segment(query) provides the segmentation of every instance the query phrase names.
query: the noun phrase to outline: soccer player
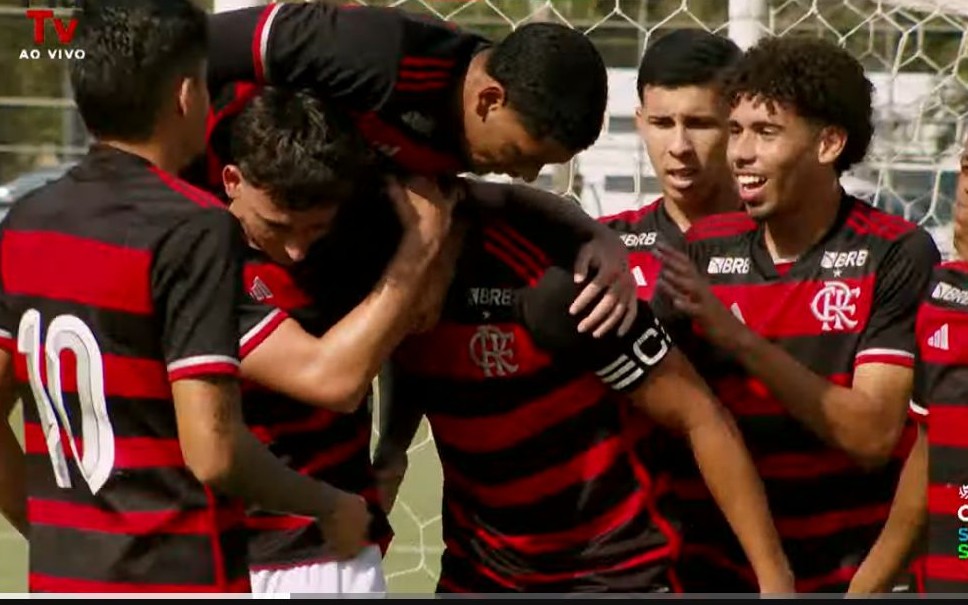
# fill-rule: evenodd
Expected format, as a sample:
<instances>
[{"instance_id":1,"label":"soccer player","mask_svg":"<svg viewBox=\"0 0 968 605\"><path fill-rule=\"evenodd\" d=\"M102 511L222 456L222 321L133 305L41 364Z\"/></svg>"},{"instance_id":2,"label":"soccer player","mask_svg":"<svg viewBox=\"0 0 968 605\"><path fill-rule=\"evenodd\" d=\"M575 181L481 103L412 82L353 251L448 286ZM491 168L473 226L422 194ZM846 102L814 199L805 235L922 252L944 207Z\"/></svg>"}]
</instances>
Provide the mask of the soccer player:
<instances>
[{"instance_id":1,"label":"soccer player","mask_svg":"<svg viewBox=\"0 0 968 605\"><path fill-rule=\"evenodd\" d=\"M916 329L918 352L916 358L914 391L910 410L920 422L918 440L905 466L888 521L878 541L852 581L851 593L885 592L912 554L917 554L920 531L927 521L927 555L914 563L920 585L918 591L932 593L968 593L968 436L968 348L965 344L968 333L968 171L968 144L967 140L961 158L961 169L956 187L954 234L955 258L936 267L918 314Z\"/></svg>"},{"instance_id":2,"label":"soccer player","mask_svg":"<svg viewBox=\"0 0 968 605\"><path fill-rule=\"evenodd\" d=\"M87 55L69 67L79 113L97 142L80 163L64 177L18 201L0 228L0 413L7 418L18 396L24 403L26 453L20 451L9 428L1 432L4 456L0 461L3 512L30 540L29 588L33 592L248 592L244 510L235 496L268 509L302 514L320 520L340 557L354 556L363 546L369 516L362 499L291 471L259 443L242 422L238 391L238 312L243 244L237 221L215 201L172 176L203 148L208 99L205 86L206 15L187 0L144 0L87 7L79 22L76 43Z\"/></svg>"},{"instance_id":3,"label":"soccer player","mask_svg":"<svg viewBox=\"0 0 968 605\"><path fill-rule=\"evenodd\" d=\"M537 23L522 25L497 44L437 18L393 8L311 3L283 3L216 14L210 18L214 37L209 72L215 89L238 82L302 87L343 104L352 113L363 135L402 168L418 174L450 175L470 171L480 174L501 173L533 180L545 164L564 163L596 141L601 130L607 101L607 77L603 60L591 41L579 32L561 24ZM232 108L216 99L215 105L229 112Z\"/></svg>"},{"instance_id":4,"label":"soccer player","mask_svg":"<svg viewBox=\"0 0 968 605\"><path fill-rule=\"evenodd\" d=\"M662 197L641 209L627 211L598 219L620 233L630 252L630 264L642 299L651 301L661 266L652 251L660 240L681 249L685 247L685 232L694 221L713 214L737 210L741 207L735 182L726 158L729 108L723 97L723 75L743 54L737 45L727 38L698 29L680 29L661 37L644 52L638 71L637 92L642 105L636 109L636 123L662 190Z\"/></svg>"},{"instance_id":5,"label":"soccer player","mask_svg":"<svg viewBox=\"0 0 968 605\"><path fill-rule=\"evenodd\" d=\"M497 45L442 20L394 8L312 3L282 3L215 14L209 24L214 37L209 62L209 84L214 102L208 125L209 141L207 156L189 171L187 178L215 190L221 189L221 167L231 160L229 142L232 119L262 84L304 89L336 102L351 114L363 136L389 159L388 165L401 174L431 175L448 182L459 172L501 173L533 180L545 164L565 162L594 143L602 128L607 100L607 73L601 56L585 35L559 24L539 23L520 26ZM628 254L618 236L589 217L578 204L564 203L560 196L516 195L511 198L568 226L587 241L576 261L576 279L581 280L595 267L596 277L575 301L576 314L603 289L608 293L581 327L601 335L613 328L625 330L634 318L635 285L628 270ZM477 197L501 197L491 192Z\"/></svg>"},{"instance_id":6,"label":"soccer player","mask_svg":"<svg viewBox=\"0 0 968 605\"><path fill-rule=\"evenodd\" d=\"M801 592L842 592L883 528L902 464L914 438L913 426L905 429L907 402L911 392L915 313L939 253L929 234L907 220L886 214L844 193L838 176L865 156L872 134L871 86L860 64L843 49L819 39L766 38L745 53L726 87L731 109L728 154L746 212L713 216L693 225L688 235L690 256L662 246L661 296L696 327L703 341L692 361L735 415L765 483L771 507ZM751 590L743 559L710 506L707 515L690 518L708 547L691 569L694 580L715 582L709 592ZM704 490L697 484L693 495L701 500Z\"/></svg>"},{"instance_id":7,"label":"soccer player","mask_svg":"<svg viewBox=\"0 0 968 605\"><path fill-rule=\"evenodd\" d=\"M378 501L370 458L371 413L365 404L366 394L380 366L406 334L413 329L414 315L430 302L424 282L440 268L438 261L449 226L452 200L430 190L430 200L393 183L388 189L394 205L381 206L367 195L364 185L378 175L373 152L358 134L351 121L329 104L306 93L266 87L243 110L234 123L232 150L234 161L222 171L230 211L241 221L250 248L245 268L245 288L253 302L242 305L241 377L251 383L242 393L246 422L276 455L300 472L366 498L374 518L370 545L352 561L334 561L326 539L311 519L264 510L251 510L249 547L253 592L361 593L386 591L381 558L392 534ZM367 216L366 223L348 225L355 215L338 216L341 209ZM389 218L396 218L400 230L388 230ZM333 271L332 266L352 266L346 271ZM366 225L372 237L360 238Z\"/></svg>"},{"instance_id":8,"label":"soccer player","mask_svg":"<svg viewBox=\"0 0 968 605\"><path fill-rule=\"evenodd\" d=\"M678 556L680 540L663 495L662 461L641 454L639 430L660 425L685 434L712 490L755 565L763 592L790 592L793 584L754 469L732 422L641 301L636 323L626 336L583 337L561 354L554 341L577 336L581 318L567 309L578 287L561 267L569 267L578 246L573 237L511 201L505 209L467 207L466 230L453 279L439 278L448 290L438 323L426 332L409 337L394 353L393 396L374 460L381 470L396 471L397 482L385 482L385 502L390 505L406 465L406 451L422 414L428 417L444 473L443 520L445 549L438 588L440 592L665 592L679 589L669 566ZM655 421L647 427L628 420L636 412L644 412ZM520 291L537 283L537 295L521 306Z\"/></svg>"}]
</instances>

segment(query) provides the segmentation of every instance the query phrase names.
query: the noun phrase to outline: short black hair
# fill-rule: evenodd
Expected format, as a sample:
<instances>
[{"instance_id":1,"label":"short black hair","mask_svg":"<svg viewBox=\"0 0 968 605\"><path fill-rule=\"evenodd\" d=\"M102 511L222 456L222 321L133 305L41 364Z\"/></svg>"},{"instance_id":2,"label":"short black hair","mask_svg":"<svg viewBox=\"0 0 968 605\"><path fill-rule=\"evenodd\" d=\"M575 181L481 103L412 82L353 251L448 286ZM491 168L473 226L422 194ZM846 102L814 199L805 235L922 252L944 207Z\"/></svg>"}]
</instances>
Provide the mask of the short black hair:
<instances>
[{"instance_id":1,"label":"short black hair","mask_svg":"<svg viewBox=\"0 0 968 605\"><path fill-rule=\"evenodd\" d=\"M846 50L834 43L820 38L792 36L764 38L746 52L728 78L725 94L733 108L744 98L758 99L771 104L788 105L804 118L813 122L843 128L847 134L847 144L833 166L839 175L863 159L867 152L874 131L872 102L873 86L866 76L862 65Z\"/></svg>"},{"instance_id":2,"label":"short black hair","mask_svg":"<svg viewBox=\"0 0 968 605\"><path fill-rule=\"evenodd\" d=\"M297 211L341 203L348 200L370 185L378 169L376 155L358 132L348 115L309 92L269 87L265 87L253 98L233 121L231 139L231 158L249 183L266 192L278 207Z\"/></svg>"},{"instance_id":3,"label":"short black hair","mask_svg":"<svg viewBox=\"0 0 968 605\"><path fill-rule=\"evenodd\" d=\"M70 78L78 110L87 128L95 137L142 143L153 135L162 106L169 100L168 90L182 77L203 76L202 65L207 55L209 39L206 14L189 0L87 0L79 17L75 45L85 53L84 59L70 62ZM205 85L203 77L198 84Z\"/></svg>"},{"instance_id":4,"label":"short black hair","mask_svg":"<svg viewBox=\"0 0 968 605\"><path fill-rule=\"evenodd\" d=\"M720 84L726 71L737 63L743 54L739 46L728 38L699 29L678 29L659 37L649 44L640 62L637 79L637 92L641 96L646 86L656 86L666 88L675 88L685 86L702 86Z\"/></svg>"},{"instance_id":5,"label":"short black hair","mask_svg":"<svg viewBox=\"0 0 968 605\"><path fill-rule=\"evenodd\" d=\"M505 88L509 105L521 118L523 125L530 135L539 140L549 138L575 153L590 147L598 137L602 129L608 96L607 72L602 57L589 39L579 32L560 24L542 22L528 24L518 27L493 48L486 64L486 72Z\"/></svg>"}]
</instances>

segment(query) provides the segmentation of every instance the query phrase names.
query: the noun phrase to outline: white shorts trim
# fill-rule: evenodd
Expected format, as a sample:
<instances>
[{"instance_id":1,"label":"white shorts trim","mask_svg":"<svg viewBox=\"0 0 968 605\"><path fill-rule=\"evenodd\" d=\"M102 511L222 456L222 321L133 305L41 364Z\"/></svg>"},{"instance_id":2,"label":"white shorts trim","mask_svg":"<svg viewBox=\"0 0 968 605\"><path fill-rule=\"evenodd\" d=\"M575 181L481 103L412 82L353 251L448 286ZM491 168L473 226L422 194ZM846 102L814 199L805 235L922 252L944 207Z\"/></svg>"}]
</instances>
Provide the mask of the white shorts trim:
<instances>
[{"instance_id":1,"label":"white shorts trim","mask_svg":"<svg viewBox=\"0 0 968 605\"><path fill-rule=\"evenodd\" d=\"M382 555L378 546L372 545L367 547L354 559L346 561L329 561L293 565L295 566L250 571L252 593L256 594L303 593L326 594L376 594L385 595L387 588L382 566Z\"/></svg>"}]
</instances>

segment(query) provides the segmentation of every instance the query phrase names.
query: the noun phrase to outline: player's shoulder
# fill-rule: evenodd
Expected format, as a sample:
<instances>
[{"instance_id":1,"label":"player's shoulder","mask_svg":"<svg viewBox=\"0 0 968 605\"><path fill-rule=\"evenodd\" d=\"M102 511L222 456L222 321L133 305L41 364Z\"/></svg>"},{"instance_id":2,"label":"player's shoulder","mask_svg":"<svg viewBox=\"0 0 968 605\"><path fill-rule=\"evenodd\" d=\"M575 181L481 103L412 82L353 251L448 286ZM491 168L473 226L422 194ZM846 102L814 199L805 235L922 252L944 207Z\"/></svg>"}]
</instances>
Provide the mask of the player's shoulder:
<instances>
[{"instance_id":1,"label":"player's shoulder","mask_svg":"<svg viewBox=\"0 0 968 605\"><path fill-rule=\"evenodd\" d=\"M601 216L597 218L599 222L619 231L633 231L647 225L653 224L658 211L661 206L661 198L640 208L624 210L616 213Z\"/></svg>"},{"instance_id":2,"label":"player's shoulder","mask_svg":"<svg viewBox=\"0 0 968 605\"><path fill-rule=\"evenodd\" d=\"M931 281L925 301L925 306L938 306L968 313L968 262L957 260L937 264L933 269Z\"/></svg>"},{"instance_id":3,"label":"player's shoulder","mask_svg":"<svg viewBox=\"0 0 968 605\"><path fill-rule=\"evenodd\" d=\"M733 212L711 215L694 222L686 233L686 241L691 244L718 243L726 243L744 239L757 231L758 224L743 211Z\"/></svg>"},{"instance_id":4,"label":"player's shoulder","mask_svg":"<svg viewBox=\"0 0 968 605\"><path fill-rule=\"evenodd\" d=\"M845 201L848 205L844 226L846 230L856 236L879 239L888 242L894 242L909 237L919 238L918 231L923 231L917 224L906 219L901 216L887 212L874 206L868 202L857 197L847 196Z\"/></svg>"}]
</instances>

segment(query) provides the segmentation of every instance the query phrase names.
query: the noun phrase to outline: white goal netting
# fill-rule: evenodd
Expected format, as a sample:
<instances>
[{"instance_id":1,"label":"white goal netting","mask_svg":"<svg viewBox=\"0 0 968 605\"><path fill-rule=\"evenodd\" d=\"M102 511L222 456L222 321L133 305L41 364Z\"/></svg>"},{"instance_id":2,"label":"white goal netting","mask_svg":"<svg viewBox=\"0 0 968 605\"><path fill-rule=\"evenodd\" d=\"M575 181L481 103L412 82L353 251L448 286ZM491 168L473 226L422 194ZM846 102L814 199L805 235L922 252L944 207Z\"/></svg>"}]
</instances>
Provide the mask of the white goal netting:
<instances>
[{"instance_id":1,"label":"white goal netting","mask_svg":"<svg viewBox=\"0 0 968 605\"><path fill-rule=\"evenodd\" d=\"M876 90L876 134L867 160L844 177L844 187L882 207L929 227L944 252L950 252L950 224L960 145L965 138L968 112L968 0L356 0L361 4L398 6L404 9L433 14L498 39L517 26L537 19L563 22L587 34L602 52L610 71L610 99L606 127L598 142L568 165L548 167L535 184L573 197L594 216L647 204L658 195L658 186L634 127L635 75L641 52L652 36L676 28L702 28L734 38L744 49L762 35L810 35L828 38L845 46L864 64ZM391 592L431 592L436 584L441 550L440 505L441 476L432 438L425 424L411 448L410 470L391 518L397 535L388 555L387 566Z\"/></svg>"}]
</instances>

